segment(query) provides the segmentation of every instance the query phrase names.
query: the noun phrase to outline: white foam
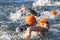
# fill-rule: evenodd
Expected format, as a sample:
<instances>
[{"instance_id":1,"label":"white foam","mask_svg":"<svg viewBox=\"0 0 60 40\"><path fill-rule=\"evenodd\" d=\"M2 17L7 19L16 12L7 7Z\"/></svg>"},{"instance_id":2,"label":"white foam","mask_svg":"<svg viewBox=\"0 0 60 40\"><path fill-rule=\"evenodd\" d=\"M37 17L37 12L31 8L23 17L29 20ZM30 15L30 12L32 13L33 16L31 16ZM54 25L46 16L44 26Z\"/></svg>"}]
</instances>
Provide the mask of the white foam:
<instances>
[{"instance_id":1,"label":"white foam","mask_svg":"<svg viewBox=\"0 0 60 40\"><path fill-rule=\"evenodd\" d=\"M33 6L59 6L60 5L60 1L56 1L56 0L55 1L51 0L37 0L34 4L33 2Z\"/></svg>"},{"instance_id":2,"label":"white foam","mask_svg":"<svg viewBox=\"0 0 60 40\"><path fill-rule=\"evenodd\" d=\"M3 35L0 36L0 40L11 40L11 36L9 35L5 32L4 31Z\"/></svg>"},{"instance_id":3,"label":"white foam","mask_svg":"<svg viewBox=\"0 0 60 40\"><path fill-rule=\"evenodd\" d=\"M17 13L10 13L10 19L14 21L18 20L18 18L19 20L21 16L21 12L19 10L17 11L15 12Z\"/></svg>"}]
</instances>

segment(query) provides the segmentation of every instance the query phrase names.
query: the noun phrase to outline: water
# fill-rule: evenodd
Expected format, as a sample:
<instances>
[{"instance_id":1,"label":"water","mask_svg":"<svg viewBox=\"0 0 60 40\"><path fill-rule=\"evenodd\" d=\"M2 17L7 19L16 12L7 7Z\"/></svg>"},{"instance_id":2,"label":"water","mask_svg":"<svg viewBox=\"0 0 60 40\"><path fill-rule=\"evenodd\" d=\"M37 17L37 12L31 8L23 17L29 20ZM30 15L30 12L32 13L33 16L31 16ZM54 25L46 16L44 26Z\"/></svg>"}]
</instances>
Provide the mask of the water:
<instances>
[{"instance_id":1,"label":"water","mask_svg":"<svg viewBox=\"0 0 60 40\"><path fill-rule=\"evenodd\" d=\"M55 5L59 6L60 4L60 0L38 0L34 3L32 4L35 6L57 6Z\"/></svg>"},{"instance_id":2,"label":"water","mask_svg":"<svg viewBox=\"0 0 60 40\"><path fill-rule=\"evenodd\" d=\"M26 6L21 4L4 4L4 5L3 4L0 4L0 40L22 40L22 36L24 36L25 32L23 32L23 33L19 32L19 29L17 28L17 30L15 31L16 27L18 27L25 24L25 21L24 21L27 16L30 15L29 11L26 11L25 14L23 14L23 16L21 16L21 12L20 12L20 9L21 7L26 7L26 8L29 7L30 5L27 4ZM59 15L57 15L57 17L55 18L55 17L51 18L49 13L50 13L50 11L55 10L58 11L58 14L60 14L60 6L39 6L37 7L37 4L35 8L34 5L33 6L34 8L31 8L42 15L42 16L39 17L36 17L37 18L37 20L39 20L44 17L48 18L51 26L51 27L49 31L49 34L48 37L46 37L44 38L44 37L40 37L40 36L34 36L33 34L35 33L32 33L33 36L31 37L31 40L42 40L42 39L45 40L46 39L46 40L59 40L60 39L60 19L59 18L60 18L60 16ZM59 19L58 21L57 19ZM47 15L49 15L47 16ZM56 18L58 18L56 19ZM58 2L58 1L57 1ZM39 8L38 7L39 7ZM23 27L24 28L24 27ZM25 30L25 29L24 30Z\"/></svg>"},{"instance_id":3,"label":"water","mask_svg":"<svg viewBox=\"0 0 60 40\"><path fill-rule=\"evenodd\" d=\"M34 0L0 0L1 3L12 2L20 3L21 2L33 1L36 1Z\"/></svg>"}]
</instances>

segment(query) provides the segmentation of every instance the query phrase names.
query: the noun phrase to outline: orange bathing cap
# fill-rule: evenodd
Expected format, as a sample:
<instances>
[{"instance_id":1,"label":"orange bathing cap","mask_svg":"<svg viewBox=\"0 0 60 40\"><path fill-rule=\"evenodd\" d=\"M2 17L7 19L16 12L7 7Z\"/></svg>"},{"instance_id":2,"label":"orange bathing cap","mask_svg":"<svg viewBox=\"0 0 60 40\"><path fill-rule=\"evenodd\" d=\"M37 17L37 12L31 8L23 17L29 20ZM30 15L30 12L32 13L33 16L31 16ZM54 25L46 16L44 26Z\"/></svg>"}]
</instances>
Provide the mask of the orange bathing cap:
<instances>
[{"instance_id":1,"label":"orange bathing cap","mask_svg":"<svg viewBox=\"0 0 60 40\"><path fill-rule=\"evenodd\" d=\"M26 23L30 25L34 25L32 24L36 23L36 18L32 15L28 16L26 19Z\"/></svg>"},{"instance_id":2,"label":"orange bathing cap","mask_svg":"<svg viewBox=\"0 0 60 40\"><path fill-rule=\"evenodd\" d=\"M44 18L40 20L38 24L38 26L43 27L44 27L44 24L49 21L45 18Z\"/></svg>"},{"instance_id":3,"label":"orange bathing cap","mask_svg":"<svg viewBox=\"0 0 60 40\"><path fill-rule=\"evenodd\" d=\"M56 11L51 11L52 16L53 15L57 15L58 12Z\"/></svg>"},{"instance_id":4,"label":"orange bathing cap","mask_svg":"<svg viewBox=\"0 0 60 40\"><path fill-rule=\"evenodd\" d=\"M49 21L45 18L43 18L38 22L42 23L40 22L45 23Z\"/></svg>"}]
</instances>

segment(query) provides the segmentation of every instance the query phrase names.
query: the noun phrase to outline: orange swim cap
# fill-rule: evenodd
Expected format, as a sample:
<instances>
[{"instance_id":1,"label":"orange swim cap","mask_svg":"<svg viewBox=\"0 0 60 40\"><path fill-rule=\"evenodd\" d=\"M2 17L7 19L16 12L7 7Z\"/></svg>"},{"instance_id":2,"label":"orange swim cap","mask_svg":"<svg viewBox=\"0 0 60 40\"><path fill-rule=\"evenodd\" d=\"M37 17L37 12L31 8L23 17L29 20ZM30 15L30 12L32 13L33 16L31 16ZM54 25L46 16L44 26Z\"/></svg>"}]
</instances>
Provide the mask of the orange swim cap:
<instances>
[{"instance_id":1,"label":"orange swim cap","mask_svg":"<svg viewBox=\"0 0 60 40\"><path fill-rule=\"evenodd\" d=\"M44 27L44 24L46 23L39 23L38 26L40 27Z\"/></svg>"},{"instance_id":2,"label":"orange swim cap","mask_svg":"<svg viewBox=\"0 0 60 40\"><path fill-rule=\"evenodd\" d=\"M41 22L44 23L45 23L49 21L45 18L43 18L40 20L40 24Z\"/></svg>"},{"instance_id":3,"label":"orange swim cap","mask_svg":"<svg viewBox=\"0 0 60 40\"><path fill-rule=\"evenodd\" d=\"M51 11L52 16L53 15L57 15L58 12L56 11Z\"/></svg>"},{"instance_id":4,"label":"orange swim cap","mask_svg":"<svg viewBox=\"0 0 60 40\"><path fill-rule=\"evenodd\" d=\"M34 25L32 24L36 23L36 18L32 15L28 16L26 19L26 23L30 25Z\"/></svg>"},{"instance_id":5,"label":"orange swim cap","mask_svg":"<svg viewBox=\"0 0 60 40\"><path fill-rule=\"evenodd\" d=\"M45 18L44 18L40 20L38 24L38 26L43 27L44 27L44 24L49 21Z\"/></svg>"}]
</instances>

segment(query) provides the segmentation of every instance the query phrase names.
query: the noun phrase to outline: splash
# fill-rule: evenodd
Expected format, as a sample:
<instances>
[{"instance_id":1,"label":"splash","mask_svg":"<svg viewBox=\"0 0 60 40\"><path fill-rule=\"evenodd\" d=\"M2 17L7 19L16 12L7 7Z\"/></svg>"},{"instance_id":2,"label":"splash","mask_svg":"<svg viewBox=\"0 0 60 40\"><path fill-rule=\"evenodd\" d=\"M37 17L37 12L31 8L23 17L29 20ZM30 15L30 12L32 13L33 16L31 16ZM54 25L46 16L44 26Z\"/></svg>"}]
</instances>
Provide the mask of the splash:
<instances>
[{"instance_id":1,"label":"splash","mask_svg":"<svg viewBox=\"0 0 60 40\"><path fill-rule=\"evenodd\" d=\"M59 6L60 5L60 1L56 0L37 0L34 4L33 2L33 6L57 6L55 5Z\"/></svg>"}]
</instances>

